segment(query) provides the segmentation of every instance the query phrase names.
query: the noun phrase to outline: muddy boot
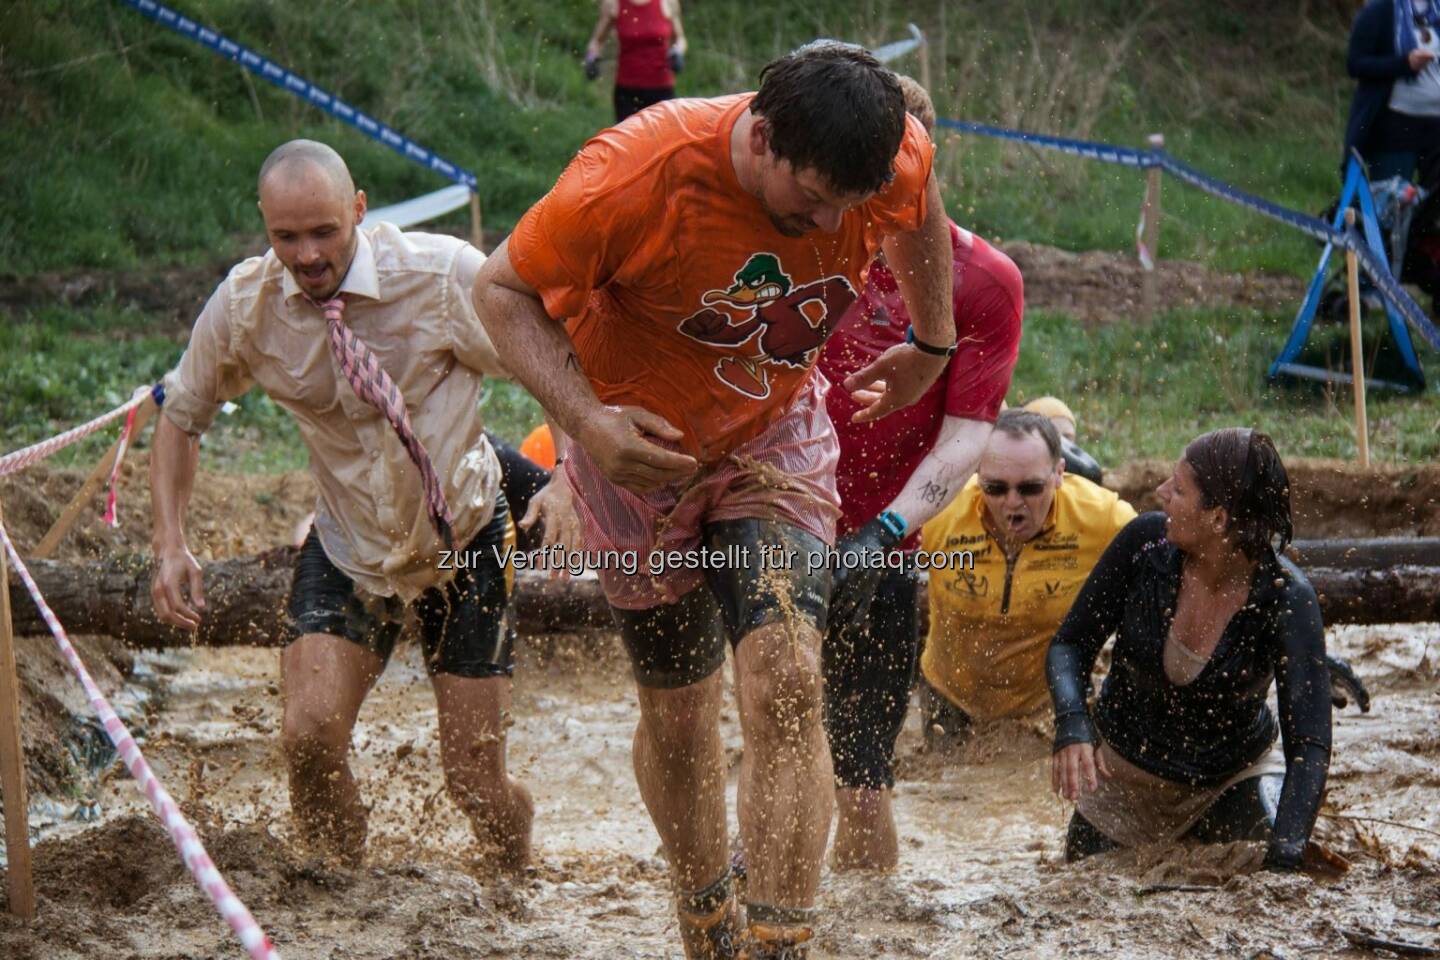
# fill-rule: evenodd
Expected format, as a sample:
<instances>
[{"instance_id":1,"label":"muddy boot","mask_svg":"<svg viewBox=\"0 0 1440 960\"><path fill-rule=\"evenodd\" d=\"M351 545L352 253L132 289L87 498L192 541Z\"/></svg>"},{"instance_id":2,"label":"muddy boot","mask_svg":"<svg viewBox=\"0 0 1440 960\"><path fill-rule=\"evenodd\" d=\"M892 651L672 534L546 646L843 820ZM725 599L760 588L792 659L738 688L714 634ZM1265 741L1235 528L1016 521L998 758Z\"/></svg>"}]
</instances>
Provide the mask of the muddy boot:
<instances>
[{"instance_id":1,"label":"muddy boot","mask_svg":"<svg viewBox=\"0 0 1440 960\"><path fill-rule=\"evenodd\" d=\"M702 890L681 896L677 905L677 913L682 942L687 960L735 960L738 956L739 933L735 901L732 895L731 875L728 869L722 877Z\"/></svg>"},{"instance_id":2,"label":"muddy boot","mask_svg":"<svg viewBox=\"0 0 1440 960\"><path fill-rule=\"evenodd\" d=\"M808 943L813 937L814 908L790 908L758 903L748 903L746 909L748 928L743 950L739 953L739 960L808 960L810 953Z\"/></svg>"},{"instance_id":3,"label":"muddy boot","mask_svg":"<svg viewBox=\"0 0 1440 960\"><path fill-rule=\"evenodd\" d=\"M738 956L740 960L808 960L810 953L807 943L814 934L809 926L774 927L764 924L750 923L744 947Z\"/></svg>"}]
</instances>

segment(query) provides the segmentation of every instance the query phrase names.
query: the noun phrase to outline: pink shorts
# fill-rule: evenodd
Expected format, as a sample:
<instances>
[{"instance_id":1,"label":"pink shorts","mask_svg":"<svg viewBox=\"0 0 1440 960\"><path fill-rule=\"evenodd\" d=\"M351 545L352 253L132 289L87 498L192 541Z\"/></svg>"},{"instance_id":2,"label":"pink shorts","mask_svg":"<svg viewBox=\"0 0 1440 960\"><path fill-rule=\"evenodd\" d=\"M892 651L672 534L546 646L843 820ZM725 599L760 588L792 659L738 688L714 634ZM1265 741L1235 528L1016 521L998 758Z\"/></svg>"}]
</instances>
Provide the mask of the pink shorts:
<instances>
[{"instance_id":1,"label":"pink shorts","mask_svg":"<svg viewBox=\"0 0 1440 960\"><path fill-rule=\"evenodd\" d=\"M584 529L584 549L612 559L595 572L609 604L620 609L641 610L676 601L704 581L703 569L676 569L674 564L651 565L654 551L691 553L701 546L704 525L723 520L760 519L792 525L833 546L839 506L835 477L840 448L824 402L827 380L816 370L789 409L762 433L685 482L639 495L612 484L578 444L571 445L564 465L575 495L575 506ZM638 572L629 575L615 556L638 562Z\"/></svg>"}]
</instances>

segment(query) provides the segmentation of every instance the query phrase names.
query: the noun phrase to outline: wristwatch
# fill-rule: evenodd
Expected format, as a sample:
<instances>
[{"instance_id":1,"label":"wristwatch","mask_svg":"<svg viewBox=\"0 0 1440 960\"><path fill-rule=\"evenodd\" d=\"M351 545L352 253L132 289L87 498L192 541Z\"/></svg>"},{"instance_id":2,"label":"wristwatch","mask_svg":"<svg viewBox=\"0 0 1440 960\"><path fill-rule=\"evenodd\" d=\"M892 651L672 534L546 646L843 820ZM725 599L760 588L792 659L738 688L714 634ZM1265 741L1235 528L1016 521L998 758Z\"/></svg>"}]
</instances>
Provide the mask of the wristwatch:
<instances>
[{"instance_id":1,"label":"wristwatch","mask_svg":"<svg viewBox=\"0 0 1440 960\"><path fill-rule=\"evenodd\" d=\"M913 346L920 351L931 355L949 358L956 354L958 347L958 342L947 347L936 346L920 340L915 336L914 327L910 326L906 330L905 342Z\"/></svg>"}]
</instances>

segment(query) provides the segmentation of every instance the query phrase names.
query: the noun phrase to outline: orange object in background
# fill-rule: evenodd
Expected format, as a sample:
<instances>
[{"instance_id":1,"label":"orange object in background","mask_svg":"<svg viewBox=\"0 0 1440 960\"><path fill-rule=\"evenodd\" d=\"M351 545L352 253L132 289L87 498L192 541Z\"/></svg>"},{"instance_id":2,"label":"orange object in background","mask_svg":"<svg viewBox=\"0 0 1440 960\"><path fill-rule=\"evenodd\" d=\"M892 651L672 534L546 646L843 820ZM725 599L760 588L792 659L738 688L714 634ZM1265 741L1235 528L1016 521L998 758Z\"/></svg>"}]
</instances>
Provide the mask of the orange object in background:
<instances>
[{"instance_id":1,"label":"orange object in background","mask_svg":"<svg viewBox=\"0 0 1440 960\"><path fill-rule=\"evenodd\" d=\"M531 461L548 470L555 470L556 455L553 437L548 424L543 423L537 427L525 438L520 447L520 453Z\"/></svg>"}]
</instances>

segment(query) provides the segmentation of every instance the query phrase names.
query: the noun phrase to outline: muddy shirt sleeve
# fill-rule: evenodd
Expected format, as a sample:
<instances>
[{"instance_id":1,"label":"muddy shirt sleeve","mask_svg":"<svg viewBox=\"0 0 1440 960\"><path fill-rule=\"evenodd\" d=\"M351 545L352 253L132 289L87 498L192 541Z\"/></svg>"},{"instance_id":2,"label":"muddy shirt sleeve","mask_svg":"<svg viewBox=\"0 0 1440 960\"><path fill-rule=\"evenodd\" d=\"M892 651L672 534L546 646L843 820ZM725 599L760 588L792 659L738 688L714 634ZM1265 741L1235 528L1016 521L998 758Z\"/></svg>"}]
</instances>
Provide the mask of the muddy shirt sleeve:
<instances>
[{"instance_id":1,"label":"muddy shirt sleeve","mask_svg":"<svg viewBox=\"0 0 1440 960\"><path fill-rule=\"evenodd\" d=\"M164 415L189 435L199 435L209 428L223 404L244 394L254 384L247 368L234 352L232 340L230 281L226 279L217 289L203 309L194 327L188 344L176 367L164 377Z\"/></svg>"},{"instance_id":2,"label":"muddy shirt sleeve","mask_svg":"<svg viewBox=\"0 0 1440 960\"><path fill-rule=\"evenodd\" d=\"M1286 565L1290 579L1278 617L1279 651L1275 669L1280 724L1286 763L1286 773L1266 862L1267 866L1290 869L1298 867L1318 813L1328 773L1331 745L1331 705L1328 668L1325 661L1324 630L1315 590L1296 568Z\"/></svg>"},{"instance_id":3,"label":"muddy shirt sleeve","mask_svg":"<svg viewBox=\"0 0 1440 960\"><path fill-rule=\"evenodd\" d=\"M1002 273L974 271L962 284L963 269L954 270L954 314L960 350L949 362L944 411L946 415L995 423L1009 389L1020 346L1023 310L1023 287L1019 272L1011 266Z\"/></svg>"},{"instance_id":4,"label":"muddy shirt sleeve","mask_svg":"<svg viewBox=\"0 0 1440 960\"><path fill-rule=\"evenodd\" d=\"M506 379L513 379L501 360L487 331L475 310L471 293L477 275L486 258L479 250L467 243L457 252L445 296L448 335L453 353L461 364L484 375Z\"/></svg>"},{"instance_id":5,"label":"muddy shirt sleeve","mask_svg":"<svg viewBox=\"0 0 1440 960\"><path fill-rule=\"evenodd\" d=\"M1113 540L1102 555L1051 642L1047 655L1046 673L1055 713L1056 734L1053 749L1057 751L1073 743L1097 743L1096 731L1088 712L1087 701L1095 659L1107 640L1120 625L1128 593L1144 546L1163 537L1165 520L1162 514L1146 514L1129 523Z\"/></svg>"}]
</instances>

